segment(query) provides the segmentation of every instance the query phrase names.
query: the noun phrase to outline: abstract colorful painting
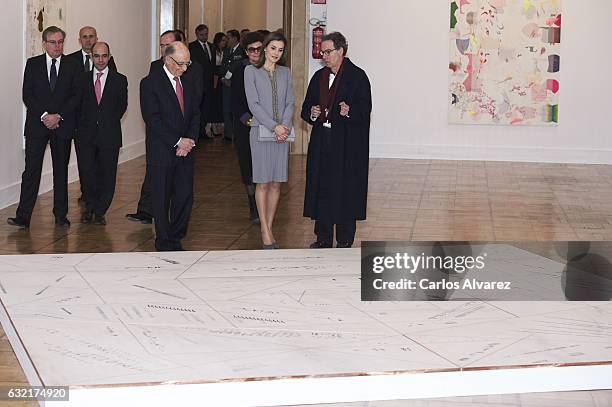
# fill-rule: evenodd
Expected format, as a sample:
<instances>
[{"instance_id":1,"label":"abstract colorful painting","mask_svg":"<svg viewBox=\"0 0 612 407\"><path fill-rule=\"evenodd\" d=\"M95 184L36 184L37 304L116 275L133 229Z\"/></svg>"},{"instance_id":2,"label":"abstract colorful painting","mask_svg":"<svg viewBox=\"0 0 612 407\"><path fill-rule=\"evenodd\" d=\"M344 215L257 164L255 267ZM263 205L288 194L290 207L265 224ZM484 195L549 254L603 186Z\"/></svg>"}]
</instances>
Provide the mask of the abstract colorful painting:
<instances>
[{"instance_id":1,"label":"abstract colorful painting","mask_svg":"<svg viewBox=\"0 0 612 407\"><path fill-rule=\"evenodd\" d=\"M558 125L558 102L560 87L561 0L451 0L450 5L449 113L449 122L453 124L548 125Z\"/></svg>"}]
</instances>

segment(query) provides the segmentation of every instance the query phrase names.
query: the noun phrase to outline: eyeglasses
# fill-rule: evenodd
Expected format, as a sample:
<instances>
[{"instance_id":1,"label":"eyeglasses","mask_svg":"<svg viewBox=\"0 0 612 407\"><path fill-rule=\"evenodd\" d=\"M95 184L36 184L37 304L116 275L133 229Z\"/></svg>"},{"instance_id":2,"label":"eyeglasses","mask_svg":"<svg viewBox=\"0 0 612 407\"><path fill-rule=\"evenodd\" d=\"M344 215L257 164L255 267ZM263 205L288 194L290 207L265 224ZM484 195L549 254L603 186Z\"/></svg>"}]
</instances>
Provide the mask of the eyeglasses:
<instances>
[{"instance_id":1,"label":"eyeglasses","mask_svg":"<svg viewBox=\"0 0 612 407\"><path fill-rule=\"evenodd\" d=\"M321 49L320 54L323 56L328 56L334 51L340 49L338 48L332 48L334 49L322 50Z\"/></svg>"},{"instance_id":2,"label":"eyeglasses","mask_svg":"<svg viewBox=\"0 0 612 407\"><path fill-rule=\"evenodd\" d=\"M248 53L257 53L261 52L262 47L261 46L259 47L248 47L247 50Z\"/></svg>"},{"instance_id":3,"label":"eyeglasses","mask_svg":"<svg viewBox=\"0 0 612 407\"><path fill-rule=\"evenodd\" d=\"M168 56L180 67L187 67L191 66L192 62L191 60L184 62L179 62L175 60L172 56Z\"/></svg>"},{"instance_id":4,"label":"eyeglasses","mask_svg":"<svg viewBox=\"0 0 612 407\"><path fill-rule=\"evenodd\" d=\"M49 41L45 41L45 42L54 46L58 45L62 45L64 44L64 40L54 41L56 40L53 40Z\"/></svg>"}]
</instances>

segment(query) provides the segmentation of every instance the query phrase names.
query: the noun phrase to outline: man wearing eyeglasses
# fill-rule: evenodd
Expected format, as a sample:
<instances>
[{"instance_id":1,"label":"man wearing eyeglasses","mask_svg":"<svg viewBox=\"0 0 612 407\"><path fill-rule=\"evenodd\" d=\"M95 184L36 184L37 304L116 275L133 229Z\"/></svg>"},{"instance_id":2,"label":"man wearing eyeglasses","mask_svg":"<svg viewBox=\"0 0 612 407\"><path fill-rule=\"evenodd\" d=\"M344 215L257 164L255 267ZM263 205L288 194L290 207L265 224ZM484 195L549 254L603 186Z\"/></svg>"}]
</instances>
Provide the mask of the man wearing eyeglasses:
<instances>
[{"instance_id":1,"label":"man wearing eyeglasses","mask_svg":"<svg viewBox=\"0 0 612 407\"><path fill-rule=\"evenodd\" d=\"M150 178L150 174L146 172L142 183L140 197L137 205L137 209L135 213L129 213L125 215L129 220L146 224L151 224L153 219L152 212L152 190ZM151 62L150 67L149 74L163 68L164 64L164 50L171 44L176 41L181 41L182 37L177 30L166 30L160 37L160 58ZM193 63L183 75L187 77L193 76L197 89L202 90L201 80L202 76L201 67L198 63ZM199 101L203 96L200 92L198 96Z\"/></svg>"},{"instance_id":2,"label":"man wearing eyeglasses","mask_svg":"<svg viewBox=\"0 0 612 407\"><path fill-rule=\"evenodd\" d=\"M78 126L75 144L79 151L81 184L84 193L85 209L81 217L81 223L88 224L106 225L105 215L112 201L115 189L119 150L122 145L121 119L127 108L128 100L127 77L111 69L109 65L111 54L109 45L104 42L97 42L92 48L93 71L82 73L79 79L78 88L80 96Z\"/></svg>"},{"instance_id":3,"label":"man wearing eyeglasses","mask_svg":"<svg viewBox=\"0 0 612 407\"><path fill-rule=\"evenodd\" d=\"M25 68L23 84L23 101L27 109L24 133L25 141L25 168L22 176L20 200L15 217L6 219L9 224L21 228L29 228L30 220L37 198L46 146L50 143L53 172L53 187L54 195L53 210L56 227L70 227L70 222L66 217L68 210L68 201L67 182L71 143L75 127L75 112L78 99L76 92L76 80L79 68L75 62L63 55L65 32L56 26L50 26L42 32L42 44L45 50L44 54L28 59Z\"/></svg>"},{"instance_id":4,"label":"man wearing eyeglasses","mask_svg":"<svg viewBox=\"0 0 612 407\"><path fill-rule=\"evenodd\" d=\"M147 173L150 177L152 190L153 216L155 220L155 248L159 251L176 251L183 250L181 240L186 234L193 202L193 149L199 134L200 116L198 92L194 77L184 75L191 63L189 49L181 42L173 42L164 48L162 68L154 70L141 81L140 88L141 111L146 127L146 151Z\"/></svg>"},{"instance_id":5,"label":"man wearing eyeglasses","mask_svg":"<svg viewBox=\"0 0 612 407\"><path fill-rule=\"evenodd\" d=\"M310 81L301 112L302 119L313 126L308 149L304 216L315 220L315 233L318 239L309 247L314 248L332 248L335 227L337 248L347 248L353 245L356 229L356 220L365 220L367 199L368 175L370 114L372 105L370 82L365 72L350 61L346 56L348 45L346 39L341 33L333 32L322 37L321 54L325 67L317 71Z\"/></svg>"}]
</instances>

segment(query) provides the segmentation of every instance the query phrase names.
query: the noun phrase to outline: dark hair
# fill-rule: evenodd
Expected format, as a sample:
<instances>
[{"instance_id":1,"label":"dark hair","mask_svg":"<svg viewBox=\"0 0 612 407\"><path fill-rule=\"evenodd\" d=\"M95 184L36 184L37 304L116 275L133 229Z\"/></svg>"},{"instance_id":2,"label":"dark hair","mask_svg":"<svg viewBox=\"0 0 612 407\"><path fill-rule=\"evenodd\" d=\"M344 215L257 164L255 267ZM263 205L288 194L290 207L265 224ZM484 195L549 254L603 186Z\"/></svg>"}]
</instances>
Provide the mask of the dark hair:
<instances>
[{"instance_id":1,"label":"dark hair","mask_svg":"<svg viewBox=\"0 0 612 407\"><path fill-rule=\"evenodd\" d=\"M56 26L48 26L42 33L42 39L45 43L46 42L49 34L60 33L62 34L62 38L65 39L66 35L65 31Z\"/></svg>"},{"instance_id":2,"label":"dark hair","mask_svg":"<svg viewBox=\"0 0 612 407\"><path fill-rule=\"evenodd\" d=\"M346 38L339 32L331 32L331 33L324 35L321 39L322 43L324 41L332 41L334 45L334 48L337 49L342 48L344 51L344 56L346 56L348 49L348 44Z\"/></svg>"},{"instance_id":3,"label":"dark hair","mask_svg":"<svg viewBox=\"0 0 612 407\"><path fill-rule=\"evenodd\" d=\"M196 33L201 31L205 29L209 30L208 29L208 26L204 24L199 24L195 29L195 31Z\"/></svg>"},{"instance_id":4,"label":"dark hair","mask_svg":"<svg viewBox=\"0 0 612 407\"><path fill-rule=\"evenodd\" d=\"M180 34L175 30L168 30L164 32L160 35L160 38L168 34L173 34L174 38L174 41L181 41Z\"/></svg>"},{"instance_id":5,"label":"dark hair","mask_svg":"<svg viewBox=\"0 0 612 407\"><path fill-rule=\"evenodd\" d=\"M108 43L101 41L97 41L92 47L92 54L94 49L96 45L100 44L104 44L107 48L107 51L109 55L111 54L110 49L110 47Z\"/></svg>"},{"instance_id":6,"label":"dark hair","mask_svg":"<svg viewBox=\"0 0 612 407\"><path fill-rule=\"evenodd\" d=\"M250 29L246 28L242 29L240 32L241 34L246 32L250 32Z\"/></svg>"},{"instance_id":7,"label":"dark hair","mask_svg":"<svg viewBox=\"0 0 612 407\"><path fill-rule=\"evenodd\" d=\"M246 33L244 37L242 43L242 47L245 48L245 52L247 47L247 46L256 42L262 42L263 44L264 36L259 33L260 32L254 31L256 32L252 32Z\"/></svg>"},{"instance_id":8,"label":"dark hair","mask_svg":"<svg viewBox=\"0 0 612 407\"><path fill-rule=\"evenodd\" d=\"M255 65L257 68L261 68L265 62L265 48L273 41L282 41L284 44L284 48L283 53L277 63L279 65L284 65L285 61L285 57L287 49L287 40L285 36L281 33L273 32L266 36L263 43L262 51L258 61Z\"/></svg>"},{"instance_id":9,"label":"dark hair","mask_svg":"<svg viewBox=\"0 0 612 407\"><path fill-rule=\"evenodd\" d=\"M178 41L184 42L186 38L186 36L184 32L182 30L176 29L174 31L177 37L178 37L177 40Z\"/></svg>"},{"instance_id":10,"label":"dark hair","mask_svg":"<svg viewBox=\"0 0 612 407\"><path fill-rule=\"evenodd\" d=\"M217 32L214 37L213 42L214 46L218 49L219 49L219 45L221 41L225 35L225 33L221 32Z\"/></svg>"},{"instance_id":11,"label":"dark hair","mask_svg":"<svg viewBox=\"0 0 612 407\"><path fill-rule=\"evenodd\" d=\"M236 29L232 29L227 31L227 35L232 37L238 40L240 40L240 34Z\"/></svg>"}]
</instances>

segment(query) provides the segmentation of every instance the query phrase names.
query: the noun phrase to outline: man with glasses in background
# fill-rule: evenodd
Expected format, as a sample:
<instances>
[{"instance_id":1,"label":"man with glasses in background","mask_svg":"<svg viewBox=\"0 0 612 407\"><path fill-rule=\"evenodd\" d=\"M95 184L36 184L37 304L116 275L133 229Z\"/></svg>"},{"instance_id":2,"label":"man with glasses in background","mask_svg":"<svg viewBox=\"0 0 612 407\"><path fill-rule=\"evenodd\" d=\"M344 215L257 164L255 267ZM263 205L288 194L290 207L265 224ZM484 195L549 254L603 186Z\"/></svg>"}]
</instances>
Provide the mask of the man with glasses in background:
<instances>
[{"instance_id":1,"label":"man with glasses in background","mask_svg":"<svg viewBox=\"0 0 612 407\"><path fill-rule=\"evenodd\" d=\"M199 135L200 115L200 97L195 78L184 74L191 63L189 50L184 43L176 41L163 48L163 67L154 70L140 82L140 99L142 116L146 126L146 151L147 173L150 177L156 238L154 247L159 251L183 251L181 240L186 234L193 203L193 154L192 150Z\"/></svg>"},{"instance_id":2,"label":"man with glasses in background","mask_svg":"<svg viewBox=\"0 0 612 407\"><path fill-rule=\"evenodd\" d=\"M301 112L302 119L313 126L308 148L304 210L304 216L315 220L316 241L309 246L313 248L332 248L334 236L334 225L338 248L349 248L353 245L356 229L356 220L366 220L366 211L368 180L370 115L372 106L370 82L365 72L346 57L348 46L345 36L338 32L333 32L322 37L321 54L325 67L317 71L310 81Z\"/></svg>"},{"instance_id":3,"label":"man with glasses in background","mask_svg":"<svg viewBox=\"0 0 612 407\"><path fill-rule=\"evenodd\" d=\"M30 220L38 195L44 156L47 144L50 144L53 170L53 189L54 193L53 210L56 226L66 228L71 225L66 216L68 211L68 195L67 184L71 142L75 130L76 108L78 97L76 90L76 83L79 67L73 60L62 55L66 33L56 26L50 26L42 32L42 44L46 53L27 59L23 82L23 101L27 109L24 132L25 142L25 168L22 176L20 198L15 217L7 219L8 224L24 229L29 228Z\"/></svg>"}]
</instances>

